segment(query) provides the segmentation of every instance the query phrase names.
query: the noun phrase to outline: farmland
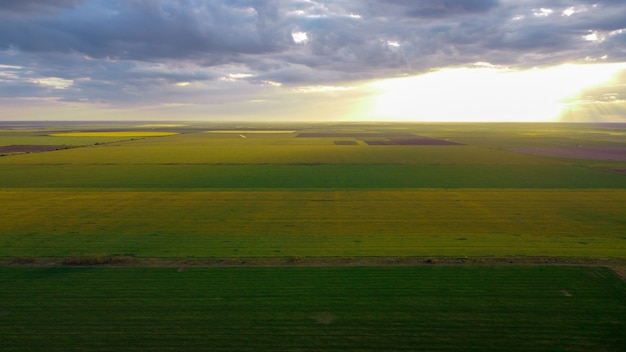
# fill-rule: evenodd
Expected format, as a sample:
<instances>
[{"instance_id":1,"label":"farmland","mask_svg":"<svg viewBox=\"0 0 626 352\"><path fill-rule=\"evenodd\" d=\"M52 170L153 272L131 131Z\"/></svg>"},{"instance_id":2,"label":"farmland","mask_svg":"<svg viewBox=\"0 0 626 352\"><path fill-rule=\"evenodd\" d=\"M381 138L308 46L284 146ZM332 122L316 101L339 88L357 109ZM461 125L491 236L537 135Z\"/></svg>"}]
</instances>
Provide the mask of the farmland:
<instances>
[{"instance_id":1,"label":"farmland","mask_svg":"<svg viewBox=\"0 0 626 352\"><path fill-rule=\"evenodd\" d=\"M24 124L0 123L0 197L0 283L11 290L0 291L0 346L3 351L36 349L46 340L48 349L111 350L180 349L181 344L221 346L222 350L465 350L474 345L476 350L586 350L618 351L625 341L626 289L624 281L602 266L604 262L619 274L626 274L626 126L579 124L400 124L40 123ZM62 325L76 327L76 331L60 337ZM36 331L45 331L40 340L25 340Z\"/></svg>"},{"instance_id":2,"label":"farmland","mask_svg":"<svg viewBox=\"0 0 626 352\"><path fill-rule=\"evenodd\" d=\"M187 191L181 192L145 190L138 191L11 190L0 192L1 204L11 204L11 210L1 219L0 256L62 256L82 254L131 254L138 257L325 256L463 256L482 255L553 256L601 256L622 257L626 249L625 227L626 209L623 205L626 195L625 190L436 190L264 191Z\"/></svg>"},{"instance_id":3,"label":"farmland","mask_svg":"<svg viewBox=\"0 0 626 352\"><path fill-rule=\"evenodd\" d=\"M173 268L0 268L0 347L3 351L46 350L134 351L141 350L177 351L184 350L241 351L347 351L503 351L619 351L626 343L626 305L624 301L625 284L606 269L593 268L472 266L464 267L425 267L230 268L196 268L180 270Z\"/></svg>"},{"instance_id":4,"label":"farmland","mask_svg":"<svg viewBox=\"0 0 626 352\"><path fill-rule=\"evenodd\" d=\"M168 136L178 134L175 132L167 132L145 131L139 131L135 132L131 131L94 131L92 132L70 132L56 133L50 134L50 136L57 137L155 137Z\"/></svg>"}]
</instances>

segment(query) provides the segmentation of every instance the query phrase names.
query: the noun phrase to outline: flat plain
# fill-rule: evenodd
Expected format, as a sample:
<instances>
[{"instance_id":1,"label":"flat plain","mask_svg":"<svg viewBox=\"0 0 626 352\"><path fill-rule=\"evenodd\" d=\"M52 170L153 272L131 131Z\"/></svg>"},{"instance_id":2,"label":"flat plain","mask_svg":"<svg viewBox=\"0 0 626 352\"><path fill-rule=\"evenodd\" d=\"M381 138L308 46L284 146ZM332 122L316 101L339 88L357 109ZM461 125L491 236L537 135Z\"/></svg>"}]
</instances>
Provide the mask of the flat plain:
<instances>
[{"instance_id":1,"label":"flat plain","mask_svg":"<svg viewBox=\"0 0 626 352\"><path fill-rule=\"evenodd\" d=\"M626 126L593 124L345 124L86 123L0 123L0 194L3 210L0 226L0 281L5 288L0 294L0 337L2 350L38 349L45 340L51 350L117 350L174 349L186 342L189 350L294 350L468 350L468 346L506 351L589 350L619 351L626 336L626 285L622 278L599 266L606 262L615 273L626 273L626 160ZM51 323L53 318L78 330L65 333ZM23 338L44 330L40 340Z\"/></svg>"},{"instance_id":2,"label":"flat plain","mask_svg":"<svg viewBox=\"0 0 626 352\"><path fill-rule=\"evenodd\" d=\"M193 350L228 351L517 351L620 351L626 342L625 321L624 283L608 270L600 268L561 267L432 266L428 267L385 267L187 268L183 270L165 268L0 268L0 323L0 350L5 351L43 350L50 351L170 351Z\"/></svg>"}]
</instances>

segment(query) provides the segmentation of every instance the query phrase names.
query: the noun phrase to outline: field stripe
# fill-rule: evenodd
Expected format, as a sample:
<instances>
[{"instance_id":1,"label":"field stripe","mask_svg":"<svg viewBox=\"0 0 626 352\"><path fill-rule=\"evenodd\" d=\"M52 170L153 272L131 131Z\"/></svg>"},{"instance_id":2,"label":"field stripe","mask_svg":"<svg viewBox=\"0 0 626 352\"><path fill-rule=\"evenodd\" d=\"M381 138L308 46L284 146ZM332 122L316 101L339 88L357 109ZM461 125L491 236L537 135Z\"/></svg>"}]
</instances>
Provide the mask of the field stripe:
<instances>
[{"instance_id":1,"label":"field stripe","mask_svg":"<svg viewBox=\"0 0 626 352\"><path fill-rule=\"evenodd\" d=\"M623 332L626 327L626 285L602 268L556 267L406 267L330 268L199 268L186 270L145 268L52 268L48 269L0 268L0 349L5 352L31 350L61 351L74 350L109 351L159 350L164 351L196 350L239 351L316 350L333 351L562 351L620 351L626 342Z\"/></svg>"},{"instance_id":2,"label":"field stripe","mask_svg":"<svg viewBox=\"0 0 626 352\"><path fill-rule=\"evenodd\" d=\"M146 257L169 257L192 256L204 257L269 256L428 256L501 255L626 257L626 237L623 232L626 225L626 190L416 190L292 192L287 191L207 192L58 191L5 190L0 192L1 204L9 204L0 220L0 256L63 256L75 254L99 254L126 253Z\"/></svg>"},{"instance_id":3,"label":"field stripe","mask_svg":"<svg viewBox=\"0 0 626 352\"><path fill-rule=\"evenodd\" d=\"M452 188L505 189L509 188L530 189L626 189L626 175L609 172L605 167L596 169L574 165L469 165L465 164L443 165L436 164L422 165L400 164L309 164L305 163L281 165L273 164L237 164L230 161L226 164L181 164L174 162L167 164L152 164L149 160L124 163L125 154L118 159L109 161L85 155L81 164L75 164L70 160L62 159L55 165L52 160L59 153L86 148L78 148L52 152L27 154L28 158L42 157L41 164L22 164L18 163L7 165L1 162L15 160L20 155L0 158L0 186L6 188L51 188L174 189L179 190L210 189L287 189L296 191L302 189L340 189L355 190L423 188L447 189ZM114 147L101 148L107 151Z\"/></svg>"}]
</instances>

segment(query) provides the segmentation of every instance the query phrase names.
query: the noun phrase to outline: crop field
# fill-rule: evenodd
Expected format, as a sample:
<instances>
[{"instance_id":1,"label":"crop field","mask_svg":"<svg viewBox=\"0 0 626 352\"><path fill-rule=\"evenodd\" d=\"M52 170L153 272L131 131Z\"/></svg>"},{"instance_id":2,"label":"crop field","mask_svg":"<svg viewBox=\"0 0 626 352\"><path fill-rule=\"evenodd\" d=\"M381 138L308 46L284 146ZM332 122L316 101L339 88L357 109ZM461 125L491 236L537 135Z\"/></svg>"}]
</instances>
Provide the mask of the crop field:
<instances>
[{"instance_id":1,"label":"crop field","mask_svg":"<svg viewBox=\"0 0 626 352\"><path fill-rule=\"evenodd\" d=\"M145 131L93 131L89 132L70 132L56 133L50 134L50 136L57 137L157 137L168 136L178 134L177 132L167 132Z\"/></svg>"},{"instance_id":2,"label":"crop field","mask_svg":"<svg viewBox=\"0 0 626 352\"><path fill-rule=\"evenodd\" d=\"M0 350L112 350L237 350L464 351L468 350L527 351L620 351L626 342L626 125L578 124L238 124L216 123L4 123L0 128Z\"/></svg>"},{"instance_id":3,"label":"crop field","mask_svg":"<svg viewBox=\"0 0 626 352\"><path fill-rule=\"evenodd\" d=\"M11 190L0 192L0 200L11 207L0 220L0 256L61 256L85 254L130 254L141 257L310 256L418 256L441 255L449 256L494 255L543 256L623 256L626 251L626 206L626 190L433 190L281 191L189 191L180 192L144 190L140 191Z\"/></svg>"},{"instance_id":4,"label":"crop field","mask_svg":"<svg viewBox=\"0 0 626 352\"><path fill-rule=\"evenodd\" d=\"M430 267L225 268L124 268L0 268L0 349L5 352L31 350L62 351L143 351L148 350L171 351L191 350L238 351L508 351L621 351L626 343L626 284L607 269L572 267Z\"/></svg>"}]
</instances>

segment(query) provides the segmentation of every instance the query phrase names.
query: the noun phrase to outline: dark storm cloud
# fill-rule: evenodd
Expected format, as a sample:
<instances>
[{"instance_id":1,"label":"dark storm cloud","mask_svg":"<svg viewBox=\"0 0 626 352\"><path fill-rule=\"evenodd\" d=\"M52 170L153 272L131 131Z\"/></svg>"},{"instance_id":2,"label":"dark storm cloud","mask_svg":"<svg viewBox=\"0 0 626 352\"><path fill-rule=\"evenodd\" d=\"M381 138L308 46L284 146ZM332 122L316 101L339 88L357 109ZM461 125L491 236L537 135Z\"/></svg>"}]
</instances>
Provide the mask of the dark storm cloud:
<instances>
[{"instance_id":1,"label":"dark storm cloud","mask_svg":"<svg viewBox=\"0 0 626 352\"><path fill-rule=\"evenodd\" d=\"M25 95L31 85L33 96L42 96L51 92L68 100L128 101L170 92L170 86L180 82L202 82L220 89L236 89L219 79L230 74L244 73L249 76L237 80L260 86L270 81L290 86L319 84L421 73L434 68L483 62L523 68L589 60L619 61L626 57L626 2L615 0L582 1L496 0L294 0L234 0L230 1L170 0L40 0L0 0L0 65L21 66L19 70L0 67L1 93L10 91L12 86ZM44 76L73 81L70 88L58 88L34 83Z\"/></svg>"},{"instance_id":2,"label":"dark storm cloud","mask_svg":"<svg viewBox=\"0 0 626 352\"><path fill-rule=\"evenodd\" d=\"M198 2L176 1L134 1L108 2L91 1L76 9L52 15L42 15L36 18L7 16L0 26L0 32L4 34L0 39L0 45L30 52L52 51L69 52L76 51L95 58L109 57L113 58L147 60L162 58L185 58L203 54L213 56L213 61L220 63L230 54L258 54L280 49L289 33L277 31L266 23L266 9L259 13L248 7L232 6L216 1Z\"/></svg>"},{"instance_id":3,"label":"dark storm cloud","mask_svg":"<svg viewBox=\"0 0 626 352\"><path fill-rule=\"evenodd\" d=\"M233 62L246 63L264 55L280 55L311 67L345 68L349 65L358 71L401 66L409 63L418 70L427 68L419 62L429 62L430 56L441 51L457 51L459 56L494 50L510 50L513 57L520 51L538 50L543 53L545 48L583 52L586 44L580 37L593 30L611 31L626 28L625 5L614 1L592 3L559 1L548 16L541 16L542 2L534 1L456 0L428 1L389 0L340 2L336 1L302 2L259 0L216 1L87 1L74 8L78 1L10 1L3 5L7 9L21 10L56 7L67 9L59 13L43 13L38 16L3 16L0 26L0 46L27 52L78 52L93 58L107 58L150 61L162 59L192 59L204 65L215 65ZM307 48L308 57L295 55L291 33L296 30L306 31L310 39ZM560 13L570 6L586 6L585 10L567 18ZM398 50L388 46L389 42L398 42ZM512 23L513 16L524 17ZM350 14L361 16L357 18L344 16Z\"/></svg>"},{"instance_id":4,"label":"dark storm cloud","mask_svg":"<svg viewBox=\"0 0 626 352\"><path fill-rule=\"evenodd\" d=\"M385 1L374 2L373 8L380 9L380 3L387 4L391 6L396 6L399 8L392 9L411 17L432 18L438 18L486 12L498 5L498 0L443 0L439 1L419 0L383 0ZM388 7L386 10L390 10Z\"/></svg>"},{"instance_id":5,"label":"dark storm cloud","mask_svg":"<svg viewBox=\"0 0 626 352\"><path fill-rule=\"evenodd\" d=\"M72 8L84 0L2 0L0 3L0 11L6 11L26 13L36 13L54 11L66 8Z\"/></svg>"}]
</instances>

